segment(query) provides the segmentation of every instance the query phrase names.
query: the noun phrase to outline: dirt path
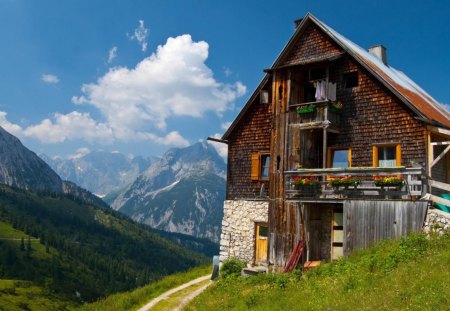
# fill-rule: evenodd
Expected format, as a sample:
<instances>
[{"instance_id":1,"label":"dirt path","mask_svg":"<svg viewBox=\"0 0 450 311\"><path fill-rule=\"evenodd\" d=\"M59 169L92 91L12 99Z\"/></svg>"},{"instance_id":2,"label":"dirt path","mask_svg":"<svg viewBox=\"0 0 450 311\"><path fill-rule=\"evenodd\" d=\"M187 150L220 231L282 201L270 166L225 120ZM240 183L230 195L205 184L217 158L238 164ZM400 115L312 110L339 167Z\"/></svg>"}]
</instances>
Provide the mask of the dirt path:
<instances>
[{"instance_id":1,"label":"dirt path","mask_svg":"<svg viewBox=\"0 0 450 311\"><path fill-rule=\"evenodd\" d=\"M171 308L171 310L180 310L189 302L207 288L213 281L207 281L211 279L211 275L207 275L202 277L195 279L187 283L181 285L166 292L155 298L144 306L137 310L140 311L147 311L163 300L170 300L171 298L170 296L182 290L187 289L185 294L184 292L184 297L176 297L178 303L176 308ZM205 284L200 287L194 285L204 282ZM187 288L192 286L194 289L193 291L189 291Z\"/></svg>"}]
</instances>

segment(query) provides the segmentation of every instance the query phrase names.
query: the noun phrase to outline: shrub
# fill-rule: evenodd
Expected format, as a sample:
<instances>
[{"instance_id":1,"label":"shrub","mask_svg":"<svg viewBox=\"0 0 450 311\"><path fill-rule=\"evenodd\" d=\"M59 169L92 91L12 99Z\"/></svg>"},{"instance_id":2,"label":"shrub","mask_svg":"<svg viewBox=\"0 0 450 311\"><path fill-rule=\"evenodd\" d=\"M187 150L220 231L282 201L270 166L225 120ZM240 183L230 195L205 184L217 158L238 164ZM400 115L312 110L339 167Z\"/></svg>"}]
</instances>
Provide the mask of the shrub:
<instances>
[{"instance_id":1,"label":"shrub","mask_svg":"<svg viewBox=\"0 0 450 311\"><path fill-rule=\"evenodd\" d=\"M221 267L220 271L220 275L224 278L232 277L236 277L240 276L241 272L241 271L245 266L245 262L237 258L229 258L224 261Z\"/></svg>"}]
</instances>

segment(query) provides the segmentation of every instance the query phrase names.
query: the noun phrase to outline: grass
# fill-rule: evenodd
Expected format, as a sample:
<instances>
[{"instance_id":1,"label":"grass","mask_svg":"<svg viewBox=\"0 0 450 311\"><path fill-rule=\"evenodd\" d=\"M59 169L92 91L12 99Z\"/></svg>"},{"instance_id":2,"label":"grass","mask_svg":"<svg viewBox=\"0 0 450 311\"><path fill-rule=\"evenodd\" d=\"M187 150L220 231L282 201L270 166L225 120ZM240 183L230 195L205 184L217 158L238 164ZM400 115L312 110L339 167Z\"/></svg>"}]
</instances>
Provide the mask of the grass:
<instances>
[{"instance_id":1,"label":"grass","mask_svg":"<svg viewBox=\"0 0 450 311\"><path fill-rule=\"evenodd\" d=\"M21 239L22 237L26 240L29 236L22 231L13 228L12 225L4 222L0 221L0 238L3 239ZM34 238L32 237L30 236L30 238Z\"/></svg>"},{"instance_id":2,"label":"grass","mask_svg":"<svg viewBox=\"0 0 450 311\"><path fill-rule=\"evenodd\" d=\"M86 311L108 311L135 310L144 305L154 298L168 290L190 281L194 279L211 273L211 266L207 265L191 269L189 271L175 274L166 277L156 282L129 292L126 292L112 295L105 298L94 303L88 304L81 307L81 310Z\"/></svg>"},{"instance_id":3,"label":"grass","mask_svg":"<svg viewBox=\"0 0 450 311\"><path fill-rule=\"evenodd\" d=\"M450 310L449 282L450 278L450 234L448 233L439 238L434 236L428 239L423 235L413 235L397 241L385 241L371 248L354 253L347 259L341 259L324 265L303 275L299 272L279 275L269 274L246 278L232 278L222 279L210 287L187 306L186 310L338 310Z\"/></svg>"},{"instance_id":4,"label":"grass","mask_svg":"<svg viewBox=\"0 0 450 311\"><path fill-rule=\"evenodd\" d=\"M14 280L0 280L0 310L16 311L17 310L34 310L38 311L57 310L75 310L75 304L69 301L64 301L41 287L35 285L31 282Z\"/></svg>"}]
</instances>

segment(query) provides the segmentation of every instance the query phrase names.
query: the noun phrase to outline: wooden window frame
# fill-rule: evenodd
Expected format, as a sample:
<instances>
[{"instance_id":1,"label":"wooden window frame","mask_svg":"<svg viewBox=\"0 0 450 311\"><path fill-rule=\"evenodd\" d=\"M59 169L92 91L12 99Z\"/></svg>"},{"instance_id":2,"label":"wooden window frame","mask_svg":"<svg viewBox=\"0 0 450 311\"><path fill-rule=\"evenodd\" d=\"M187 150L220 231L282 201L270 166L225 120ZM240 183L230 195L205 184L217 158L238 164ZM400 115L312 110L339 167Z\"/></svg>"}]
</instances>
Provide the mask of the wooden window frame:
<instances>
[{"instance_id":1,"label":"wooden window frame","mask_svg":"<svg viewBox=\"0 0 450 311\"><path fill-rule=\"evenodd\" d=\"M328 147L327 150L327 166L328 168L332 168L333 160L333 155L334 151L344 150L348 150L348 167L352 167L352 151L351 147Z\"/></svg>"},{"instance_id":2,"label":"wooden window frame","mask_svg":"<svg viewBox=\"0 0 450 311\"><path fill-rule=\"evenodd\" d=\"M395 153L396 159L396 166L401 166L401 144L399 143L383 143L381 144L374 144L372 148L373 167L380 167L378 166L379 158L378 153L378 149L384 147L395 147L396 149L396 155Z\"/></svg>"},{"instance_id":3,"label":"wooden window frame","mask_svg":"<svg viewBox=\"0 0 450 311\"><path fill-rule=\"evenodd\" d=\"M251 180L254 181L265 181L269 180L269 176L262 176L263 171L264 167L263 168L264 163L263 158L268 157L270 157L270 152L266 151L259 151L261 152L256 152L252 153L251 158ZM270 162L269 164L269 169L270 167Z\"/></svg>"}]
</instances>

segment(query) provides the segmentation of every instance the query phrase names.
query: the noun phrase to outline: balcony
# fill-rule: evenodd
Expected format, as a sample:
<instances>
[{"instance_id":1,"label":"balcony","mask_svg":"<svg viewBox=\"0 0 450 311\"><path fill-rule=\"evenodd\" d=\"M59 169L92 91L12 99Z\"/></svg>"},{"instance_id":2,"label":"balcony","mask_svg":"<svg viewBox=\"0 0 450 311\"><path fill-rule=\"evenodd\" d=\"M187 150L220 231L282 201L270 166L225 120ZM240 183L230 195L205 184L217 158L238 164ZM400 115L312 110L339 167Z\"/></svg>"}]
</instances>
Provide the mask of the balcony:
<instances>
[{"instance_id":1,"label":"balcony","mask_svg":"<svg viewBox=\"0 0 450 311\"><path fill-rule=\"evenodd\" d=\"M295 171L285 171L286 189L286 198L290 200L307 202L318 201L354 199L391 199L414 200L419 198L426 193L424 185L424 172L421 167L415 168L396 167L388 168L383 168L362 167L358 168L338 168L316 169L302 169Z\"/></svg>"},{"instance_id":2,"label":"balcony","mask_svg":"<svg viewBox=\"0 0 450 311\"><path fill-rule=\"evenodd\" d=\"M339 128L342 109L338 105L328 101L317 101L319 102L314 102L295 104L289 106L289 123L302 129L308 129L328 127L335 132L339 132Z\"/></svg>"}]
</instances>

